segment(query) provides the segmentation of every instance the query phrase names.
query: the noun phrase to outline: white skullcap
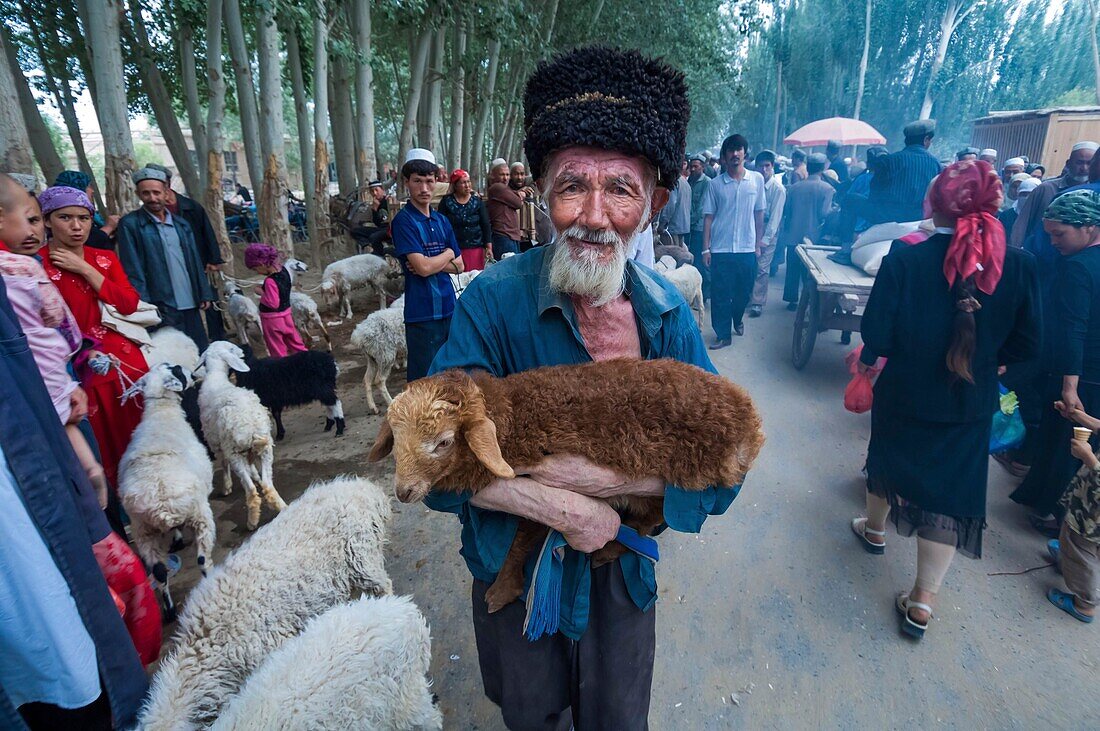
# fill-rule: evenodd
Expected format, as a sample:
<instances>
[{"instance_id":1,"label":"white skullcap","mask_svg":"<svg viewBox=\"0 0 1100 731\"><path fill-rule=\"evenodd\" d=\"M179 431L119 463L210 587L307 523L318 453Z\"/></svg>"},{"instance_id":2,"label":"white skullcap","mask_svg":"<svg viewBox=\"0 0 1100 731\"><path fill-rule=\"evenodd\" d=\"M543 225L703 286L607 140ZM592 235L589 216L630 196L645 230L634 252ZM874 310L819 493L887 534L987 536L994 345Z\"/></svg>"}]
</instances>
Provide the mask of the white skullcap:
<instances>
[{"instance_id":1,"label":"white skullcap","mask_svg":"<svg viewBox=\"0 0 1100 731\"><path fill-rule=\"evenodd\" d=\"M1071 153L1081 150L1087 150L1095 153L1100 147L1100 143L1093 141L1080 141L1071 148Z\"/></svg>"},{"instance_id":2,"label":"white skullcap","mask_svg":"<svg viewBox=\"0 0 1100 731\"><path fill-rule=\"evenodd\" d=\"M490 170L494 169L500 166L507 166L508 164L506 160L502 158L494 158L490 164Z\"/></svg>"},{"instance_id":3,"label":"white skullcap","mask_svg":"<svg viewBox=\"0 0 1100 731\"><path fill-rule=\"evenodd\" d=\"M1034 179L1034 177L1028 173L1024 172L1014 174L1010 179L1010 182L1019 182L1021 183L1029 179Z\"/></svg>"},{"instance_id":4,"label":"white skullcap","mask_svg":"<svg viewBox=\"0 0 1100 731\"><path fill-rule=\"evenodd\" d=\"M983 157L990 156L996 158L998 153L995 149L989 148L980 150L979 157Z\"/></svg>"},{"instance_id":5,"label":"white skullcap","mask_svg":"<svg viewBox=\"0 0 1100 731\"><path fill-rule=\"evenodd\" d=\"M1009 159L1004 162L1004 167L1015 166L1024 167L1026 164L1022 158L1018 157L1014 157Z\"/></svg>"},{"instance_id":6,"label":"white skullcap","mask_svg":"<svg viewBox=\"0 0 1100 731\"><path fill-rule=\"evenodd\" d=\"M404 163L406 164L415 160L424 160L434 165L437 163L433 153L429 150L424 148L413 148L407 151Z\"/></svg>"},{"instance_id":7,"label":"white skullcap","mask_svg":"<svg viewBox=\"0 0 1100 731\"><path fill-rule=\"evenodd\" d=\"M520 161L516 161L511 164L510 167L511 170L514 170L518 168L525 168L524 163Z\"/></svg>"},{"instance_id":8,"label":"white skullcap","mask_svg":"<svg viewBox=\"0 0 1100 731\"><path fill-rule=\"evenodd\" d=\"M1041 181L1029 175L1029 179L1021 182L1018 188L1018 194L1028 193L1032 191L1040 185Z\"/></svg>"}]
</instances>

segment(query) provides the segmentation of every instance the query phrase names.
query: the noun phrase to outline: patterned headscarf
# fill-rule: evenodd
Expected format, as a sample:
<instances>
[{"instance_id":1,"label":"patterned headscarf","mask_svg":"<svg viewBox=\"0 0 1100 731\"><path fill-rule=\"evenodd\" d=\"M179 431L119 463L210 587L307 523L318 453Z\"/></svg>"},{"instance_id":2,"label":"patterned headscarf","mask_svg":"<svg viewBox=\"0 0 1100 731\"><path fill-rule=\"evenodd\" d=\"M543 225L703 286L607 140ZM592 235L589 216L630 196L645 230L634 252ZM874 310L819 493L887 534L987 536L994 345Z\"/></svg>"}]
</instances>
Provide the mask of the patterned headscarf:
<instances>
[{"instance_id":1,"label":"patterned headscarf","mask_svg":"<svg viewBox=\"0 0 1100 731\"><path fill-rule=\"evenodd\" d=\"M468 172L464 170L460 169L456 169L451 173L449 181L452 186L460 180L464 178L468 178L469 176Z\"/></svg>"},{"instance_id":2,"label":"patterned headscarf","mask_svg":"<svg viewBox=\"0 0 1100 731\"><path fill-rule=\"evenodd\" d=\"M1077 190L1068 192L1054 199L1044 213L1044 218L1076 227L1093 226L1100 225L1100 194L1091 190Z\"/></svg>"},{"instance_id":3,"label":"patterned headscarf","mask_svg":"<svg viewBox=\"0 0 1100 731\"><path fill-rule=\"evenodd\" d=\"M73 170L65 170L58 174L53 183L54 186L58 186L69 187L84 191L92 184L91 176L81 171Z\"/></svg>"},{"instance_id":4,"label":"patterned headscarf","mask_svg":"<svg viewBox=\"0 0 1100 731\"><path fill-rule=\"evenodd\" d=\"M45 189L37 198L41 207L43 216L48 216L52 211L71 206L85 207L90 213L95 214L95 207L83 189L78 189L66 186L55 186Z\"/></svg>"},{"instance_id":5,"label":"patterned headscarf","mask_svg":"<svg viewBox=\"0 0 1100 731\"><path fill-rule=\"evenodd\" d=\"M944 261L944 273L949 286L954 286L956 280L973 277L976 288L987 294L993 294L1001 277L1006 249L1005 230L996 217L1003 194L1002 182L989 162L969 160L954 163L941 172L929 190L928 201L932 212L956 219L955 231Z\"/></svg>"},{"instance_id":6,"label":"patterned headscarf","mask_svg":"<svg viewBox=\"0 0 1100 731\"><path fill-rule=\"evenodd\" d=\"M245 249L245 266L251 269L257 266L277 266L280 259L280 254L276 249L268 244L262 243L251 243Z\"/></svg>"}]
</instances>

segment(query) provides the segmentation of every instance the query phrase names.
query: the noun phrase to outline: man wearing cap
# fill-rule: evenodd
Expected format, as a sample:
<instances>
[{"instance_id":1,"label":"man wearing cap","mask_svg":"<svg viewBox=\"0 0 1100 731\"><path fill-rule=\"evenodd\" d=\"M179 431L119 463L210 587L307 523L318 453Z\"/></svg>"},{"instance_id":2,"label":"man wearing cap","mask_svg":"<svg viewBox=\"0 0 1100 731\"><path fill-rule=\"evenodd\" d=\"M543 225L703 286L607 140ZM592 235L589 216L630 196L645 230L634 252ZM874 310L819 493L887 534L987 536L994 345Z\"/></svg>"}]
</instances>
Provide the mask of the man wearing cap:
<instances>
[{"instance_id":1,"label":"man wearing cap","mask_svg":"<svg viewBox=\"0 0 1100 731\"><path fill-rule=\"evenodd\" d=\"M836 140L829 140L826 147L826 156L829 161L829 165L828 169L834 171L837 176L838 183L843 184L849 180L849 172L848 165L842 154L842 143Z\"/></svg>"},{"instance_id":2,"label":"man wearing cap","mask_svg":"<svg viewBox=\"0 0 1100 731\"><path fill-rule=\"evenodd\" d=\"M786 196L786 190L775 173L776 155L771 150L763 150L755 157L754 166L765 180L765 194L767 205L764 215L764 224L765 230L760 252L757 258L757 272L748 314L751 318L760 317L767 300L768 280L772 261L776 251L778 232L782 219Z\"/></svg>"},{"instance_id":3,"label":"man wearing cap","mask_svg":"<svg viewBox=\"0 0 1100 731\"><path fill-rule=\"evenodd\" d=\"M368 205L361 203L355 204L351 217L355 224L350 232L359 249L369 248L375 255L382 256L384 252L384 243L388 234L389 218L388 202L382 182L378 180L371 180L368 189L370 196L370 201Z\"/></svg>"},{"instance_id":4,"label":"man wearing cap","mask_svg":"<svg viewBox=\"0 0 1100 731\"><path fill-rule=\"evenodd\" d=\"M796 183L806 179L808 176L806 169L806 152L799 148L795 148L791 153L791 169L786 172L784 176L784 184L788 189Z\"/></svg>"},{"instance_id":5,"label":"man wearing cap","mask_svg":"<svg viewBox=\"0 0 1100 731\"><path fill-rule=\"evenodd\" d=\"M166 193L166 206L172 215L181 217L190 225L206 273L212 273L220 270L224 262L212 224L203 206L197 201L172 189L172 173L167 167L149 162L145 167L163 172L167 176ZM215 308L210 308L204 313L210 340L224 339L225 335L221 315Z\"/></svg>"},{"instance_id":6,"label":"man wearing cap","mask_svg":"<svg viewBox=\"0 0 1100 731\"><path fill-rule=\"evenodd\" d=\"M965 147L956 153L956 161L974 160L978 159L979 149L972 147Z\"/></svg>"},{"instance_id":7,"label":"man wearing cap","mask_svg":"<svg viewBox=\"0 0 1100 731\"><path fill-rule=\"evenodd\" d=\"M871 181L867 209L870 223L919 221L923 219L923 203L926 191L933 178L939 174L942 166L928 150L935 133L935 120L926 119L912 122L904 127L905 147L879 161L874 177Z\"/></svg>"},{"instance_id":8,"label":"man wearing cap","mask_svg":"<svg viewBox=\"0 0 1100 731\"><path fill-rule=\"evenodd\" d=\"M797 307L799 291L805 268L794 248L808 238L812 244L818 239L822 224L831 210L835 188L822 177L828 163L826 156L820 153L813 153L808 157L807 164L808 177L790 188L787 194L779 237L779 245L786 249L787 265L783 298L788 304L788 309L793 311Z\"/></svg>"},{"instance_id":9,"label":"man wearing cap","mask_svg":"<svg viewBox=\"0 0 1100 731\"><path fill-rule=\"evenodd\" d=\"M208 309L215 297L207 278L191 225L181 216L173 216L167 205L168 176L162 171L147 167L135 171L132 176L143 207L126 215L120 220L117 233L119 257L130 282L143 300L157 306L164 326L172 326L184 332L195 341L201 351L209 344L200 312Z\"/></svg>"},{"instance_id":10,"label":"man wearing cap","mask_svg":"<svg viewBox=\"0 0 1100 731\"><path fill-rule=\"evenodd\" d=\"M978 155L978 159L988 163L996 169L996 166L998 154L997 150L990 148L986 148L979 151Z\"/></svg>"},{"instance_id":11,"label":"man wearing cap","mask_svg":"<svg viewBox=\"0 0 1100 731\"><path fill-rule=\"evenodd\" d=\"M714 372L691 310L669 282L626 258L628 244L664 205L679 173L689 113L683 74L637 52L586 47L542 63L529 79L524 96L525 154L558 233L556 242L499 263L471 282L458 302L449 338L432 365L435 372L450 368L483 369L499 377L536 367L620 358L675 358ZM737 491L721 486L690 494L653 476L632 482L579 458L558 454L534 466L523 466L526 477L497 480L476 494L430 493L428 507L457 513L463 523L462 554L473 576L473 623L485 693L501 707L504 725L511 729L613 729L623 731L646 728L655 657L655 562L631 552L610 563L593 568L588 555L616 537L621 518L608 504L587 495L663 494L665 523L674 530L697 532L707 516L724 513ZM558 633L530 642L524 636L525 605L517 600L490 615L484 597L515 534L517 515L545 524L565 536Z\"/></svg>"},{"instance_id":12,"label":"man wearing cap","mask_svg":"<svg viewBox=\"0 0 1100 731\"><path fill-rule=\"evenodd\" d=\"M1080 141L1073 146L1062 175L1042 182L1019 208L1019 215L1010 235L1009 244L1018 247L1025 247L1028 238L1042 230L1042 218L1049 204L1059 195L1074 186L1089 182L1089 166L1100 144L1094 141ZM1049 245L1037 248L1050 249ZM1018 172L1023 172L1022 164ZM1042 274L1042 264L1040 270Z\"/></svg>"},{"instance_id":13,"label":"man wearing cap","mask_svg":"<svg viewBox=\"0 0 1100 731\"><path fill-rule=\"evenodd\" d=\"M668 224L668 231L672 236L675 242L680 245L687 245L687 238L691 228L692 196L692 190L688 178L688 167L685 159L681 166L681 173L677 181L677 199L675 211Z\"/></svg>"},{"instance_id":14,"label":"man wearing cap","mask_svg":"<svg viewBox=\"0 0 1100 731\"><path fill-rule=\"evenodd\" d=\"M1026 161L1021 157L1013 157L1006 161L1002 169L1002 181L1005 185L1016 175L1025 171Z\"/></svg>"},{"instance_id":15,"label":"man wearing cap","mask_svg":"<svg viewBox=\"0 0 1100 731\"><path fill-rule=\"evenodd\" d=\"M702 288L704 300L709 299L710 293L710 269L702 262L703 238L703 224L702 203L711 180L705 173L706 163L706 154L698 153L690 157L688 181L691 191L690 231L688 237L688 247L694 258L693 263L700 271L703 281Z\"/></svg>"}]
</instances>

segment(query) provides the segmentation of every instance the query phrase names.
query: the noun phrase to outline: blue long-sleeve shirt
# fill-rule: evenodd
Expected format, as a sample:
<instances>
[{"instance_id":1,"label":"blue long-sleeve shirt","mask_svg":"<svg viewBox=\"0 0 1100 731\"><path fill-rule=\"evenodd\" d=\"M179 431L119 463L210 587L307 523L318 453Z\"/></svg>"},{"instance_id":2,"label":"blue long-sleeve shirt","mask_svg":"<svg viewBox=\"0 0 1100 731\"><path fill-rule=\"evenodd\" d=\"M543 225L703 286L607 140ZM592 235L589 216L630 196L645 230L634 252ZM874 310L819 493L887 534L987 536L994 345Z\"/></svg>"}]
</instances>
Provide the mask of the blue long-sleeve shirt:
<instances>
[{"instance_id":1,"label":"blue long-sleeve shirt","mask_svg":"<svg viewBox=\"0 0 1100 731\"><path fill-rule=\"evenodd\" d=\"M591 358L580 334L570 297L551 290L548 279L553 246L540 247L497 264L472 281L456 304L448 340L433 361L432 373L452 368L481 369L499 377L537 367L590 362ZM644 358L674 358L715 372L690 309L671 283L630 260L626 269L627 293L635 312ZM431 493L425 502L432 509L455 513L462 523L462 554L474 578L492 583L514 538L519 518L506 513L480 509L469 504L470 493ZM698 532L707 516L723 514L741 487L712 487L700 492L668 486L663 500L666 526L681 532ZM560 629L568 638L579 639L587 626L590 572L589 556L567 548L564 561ZM655 564L629 552L619 559L628 592L639 609L648 610L656 600ZM526 572L529 579L534 558L529 559Z\"/></svg>"}]
</instances>

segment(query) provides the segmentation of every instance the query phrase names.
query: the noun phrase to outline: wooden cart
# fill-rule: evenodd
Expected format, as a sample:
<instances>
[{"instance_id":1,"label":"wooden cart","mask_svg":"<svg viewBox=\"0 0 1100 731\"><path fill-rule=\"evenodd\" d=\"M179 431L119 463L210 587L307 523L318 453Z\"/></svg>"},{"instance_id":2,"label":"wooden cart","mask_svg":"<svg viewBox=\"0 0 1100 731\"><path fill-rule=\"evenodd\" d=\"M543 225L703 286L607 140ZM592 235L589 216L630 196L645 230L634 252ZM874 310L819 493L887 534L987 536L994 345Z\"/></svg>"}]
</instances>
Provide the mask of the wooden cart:
<instances>
[{"instance_id":1,"label":"wooden cart","mask_svg":"<svg viewBox=\"0 0 1100 731\"><path fill-rule=\"evenodd\" d=\"M792 362L799 371L804 368L811 357L818 333L829 330L859 332L862 312L874 283L874 278L853 266L840 264L828 259L828 255L840 249L836 247L801 244L795 249L806 269L802 290L796 314L792 347Z\"/></svg>"}]
</instances>

